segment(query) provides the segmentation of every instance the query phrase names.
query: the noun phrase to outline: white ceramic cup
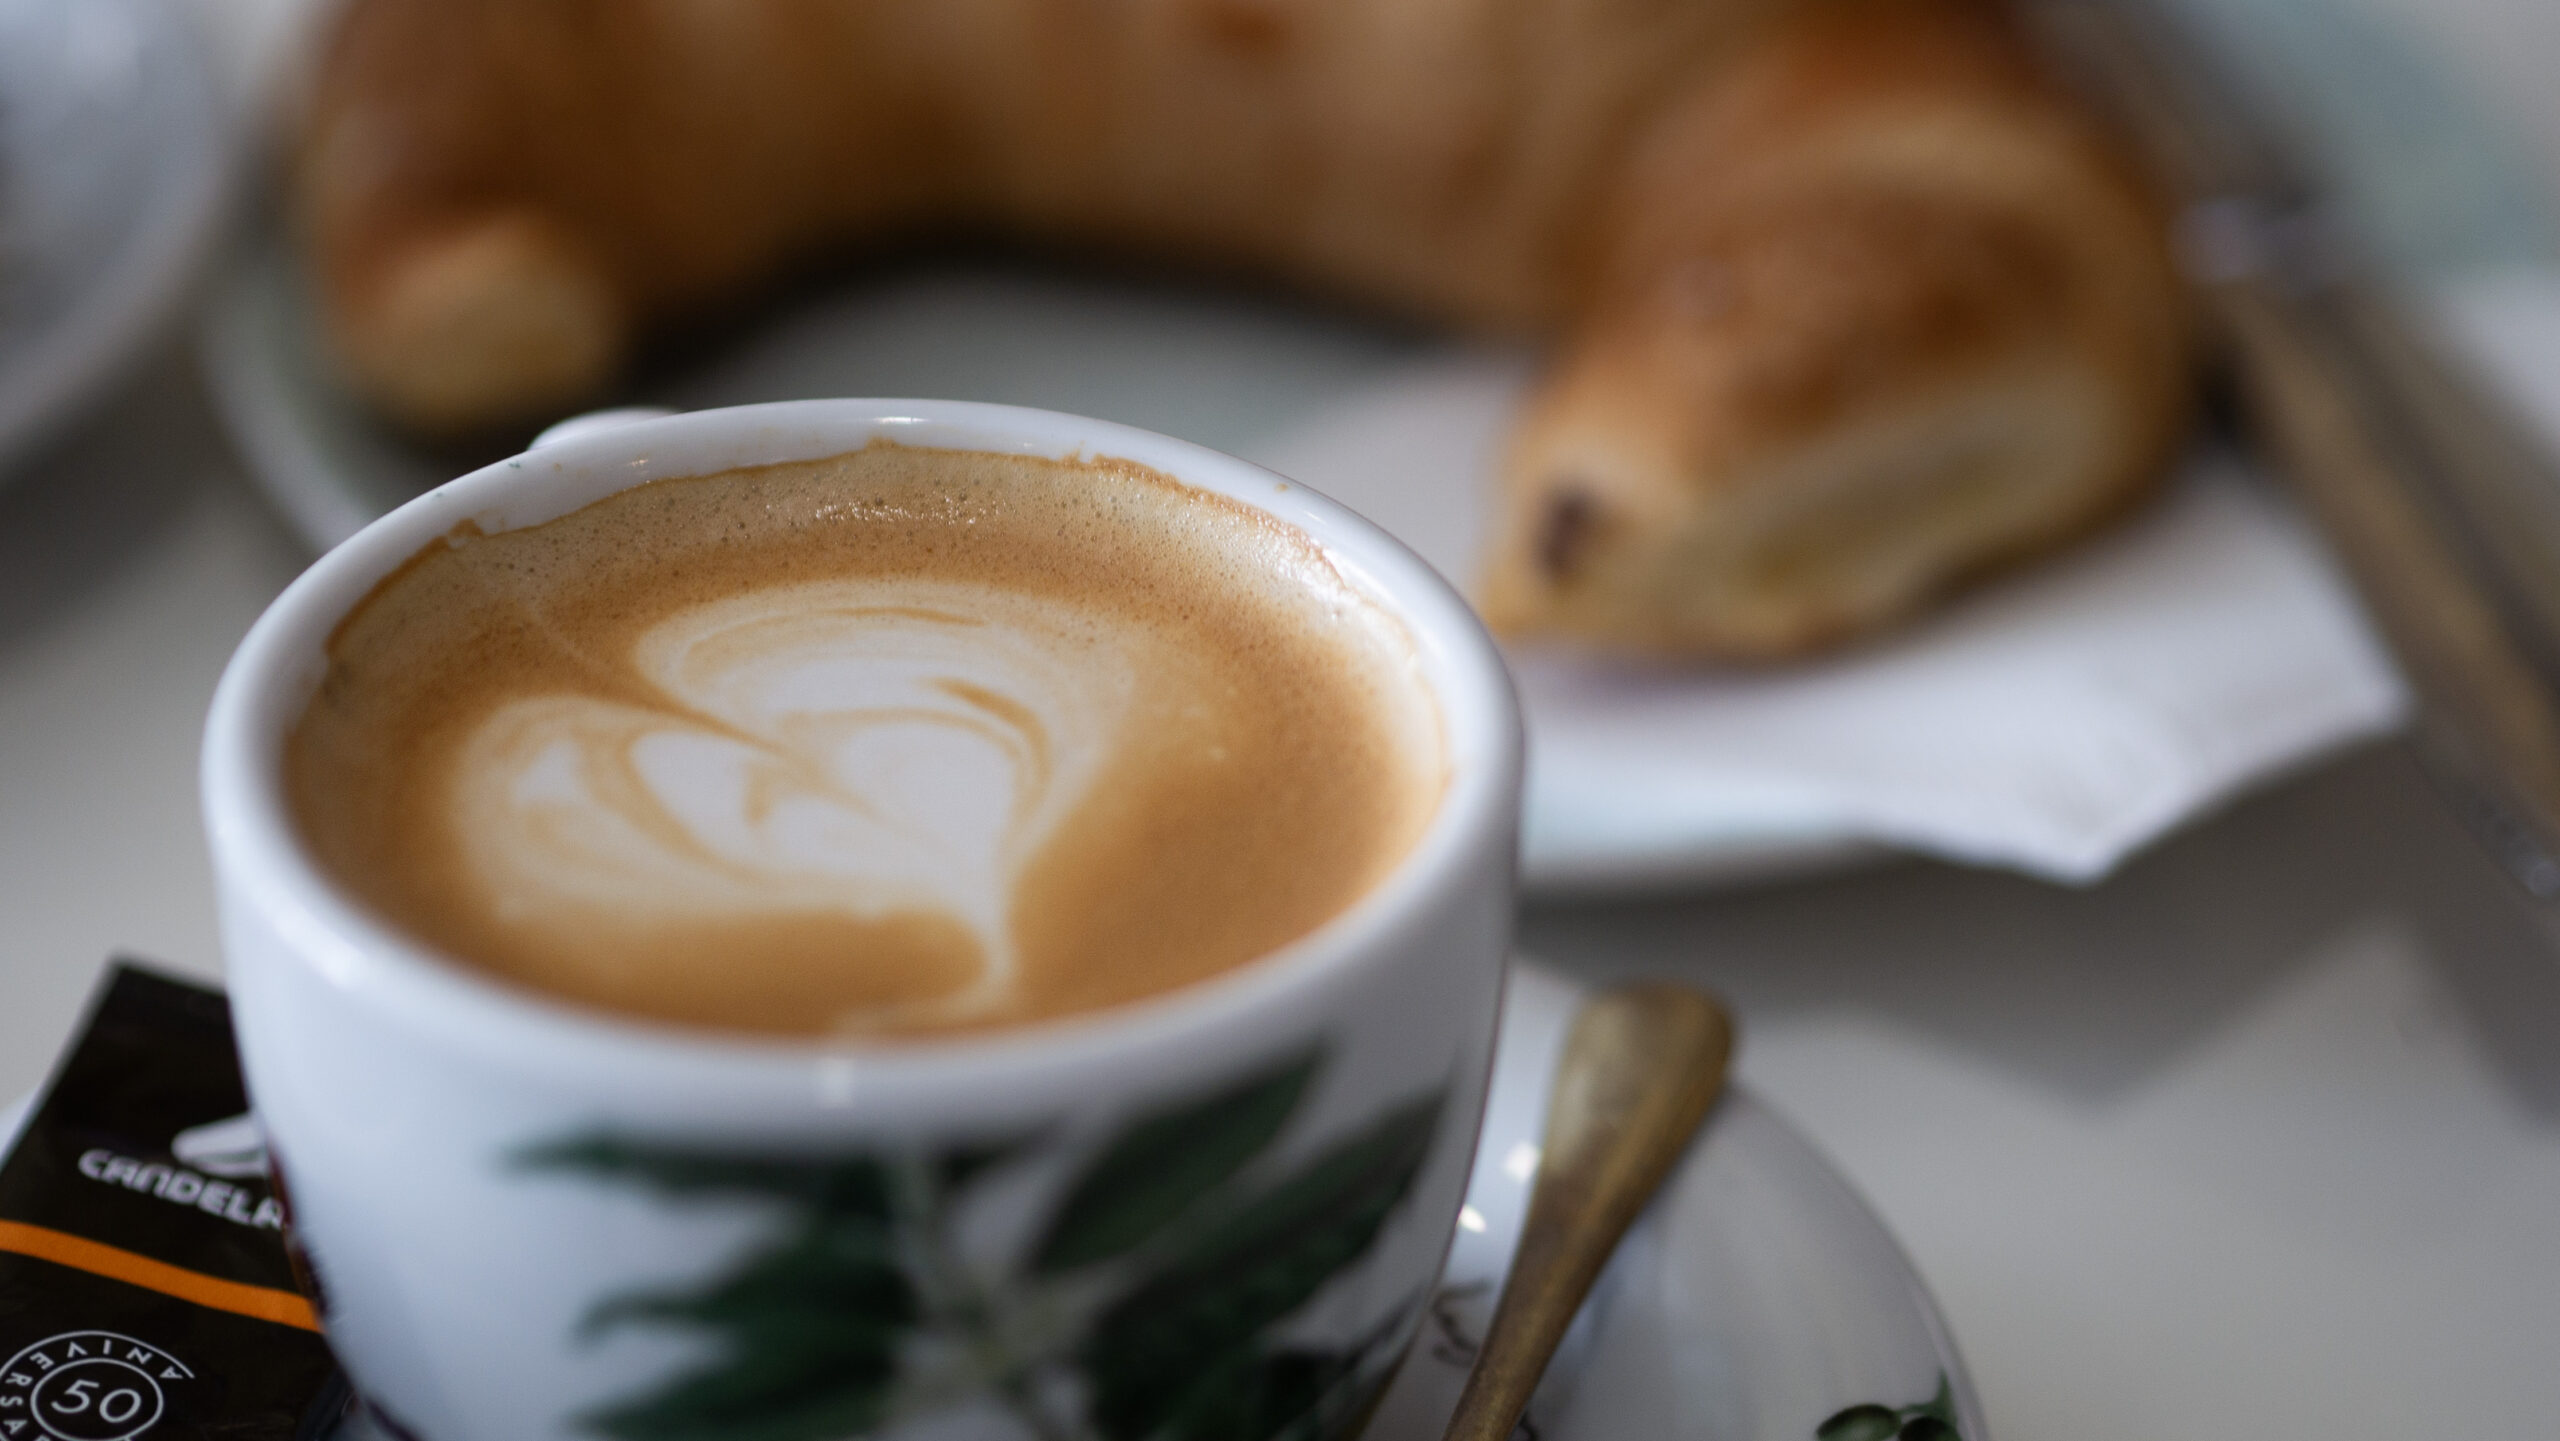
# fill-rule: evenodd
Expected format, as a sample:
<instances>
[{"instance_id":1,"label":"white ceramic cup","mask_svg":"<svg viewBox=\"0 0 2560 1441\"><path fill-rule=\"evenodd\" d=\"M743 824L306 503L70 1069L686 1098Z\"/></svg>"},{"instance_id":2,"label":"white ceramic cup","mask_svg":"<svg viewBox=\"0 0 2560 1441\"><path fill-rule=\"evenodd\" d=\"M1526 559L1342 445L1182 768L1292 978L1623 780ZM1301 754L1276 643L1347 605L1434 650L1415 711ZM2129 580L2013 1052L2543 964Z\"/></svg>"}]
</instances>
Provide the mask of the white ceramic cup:
<instances>
[{"instance_id":1,"label":"white ceramic cup","mask_svg":"<svg viewBox=\"0 0 2560 1441\"><path fill-rule=\"evenodd\" d=\"M207 728L202 781L240 1047L332 1346L389 1427L431 1441L570 1436L820 1438L860 1435L1051 1438L1346 1436L1408 1340L1451 1235L1482 1106L1511 918L1521 740L1499 655L1460 598L1404 547L1336 503L1238 460L1148 432L1048 412L966 403L845 400L764 405L647 420L555 442L422 495L320 559L256 623L221 680ZM882 1045L744 1039L633 1022L502 988L396 931L331 884L302 847L281 787L283 740L318 682L331 629L392 567L468 520L488 532L534 524L647 480L847 452L881 436L907 445L1128 458L1296 525L1406 626L1444 724L1450 780L1429 829L1391 876L1312 935L1219 977L1104 1013L955 1039Z\"/></svg>"}]
</instances>

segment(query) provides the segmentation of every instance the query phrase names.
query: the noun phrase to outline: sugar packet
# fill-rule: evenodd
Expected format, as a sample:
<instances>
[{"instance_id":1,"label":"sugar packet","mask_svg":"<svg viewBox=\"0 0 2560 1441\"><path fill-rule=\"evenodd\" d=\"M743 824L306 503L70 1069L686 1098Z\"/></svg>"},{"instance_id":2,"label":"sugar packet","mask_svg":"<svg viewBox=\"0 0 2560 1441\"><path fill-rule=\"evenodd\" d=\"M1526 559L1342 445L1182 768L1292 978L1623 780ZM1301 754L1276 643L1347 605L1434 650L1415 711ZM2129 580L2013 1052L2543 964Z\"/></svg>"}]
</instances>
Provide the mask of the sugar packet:
<instances>
[{"instance_id":1,"label":"sugar packet","mask_svg":"<svg viewBox=\"0 0 2560 1441\"><path fill-rule=\"evenodd\" d=\"M284 1237L287 1198L277 1194L238 1068L227 1004L222 993L120 961L110 964L79 1033L0 1164L0 1441L314 1441L337 1427L349 1397L295 1276Z\"/></svg>"}]
</instances>

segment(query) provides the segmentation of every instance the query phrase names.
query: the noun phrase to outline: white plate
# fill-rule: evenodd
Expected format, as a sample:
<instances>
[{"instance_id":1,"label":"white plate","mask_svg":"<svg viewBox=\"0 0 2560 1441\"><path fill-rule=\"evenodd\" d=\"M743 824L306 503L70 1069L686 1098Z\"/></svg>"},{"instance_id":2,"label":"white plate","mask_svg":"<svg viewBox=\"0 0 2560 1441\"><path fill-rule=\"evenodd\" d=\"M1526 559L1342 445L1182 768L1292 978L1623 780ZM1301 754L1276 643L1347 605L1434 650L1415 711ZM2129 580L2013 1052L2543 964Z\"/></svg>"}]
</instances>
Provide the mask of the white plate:
<instances>
[{"instance_id":1,"label":"white plate","mask_svg":"<svg viewBox=\"0 0 2560 1441\"><path fill-rule=\"evenodd\" d=\"M2144 552L2086 585L2033 576L1911 641L1862 652L1863 675L1826 665L1802 689L1751 678L1649 679L1537 661L1520 667L1533 752L1524 831L1524 880L1543 891L1754 881L1908 849L2081 881L2240 786L2395 723L2397 699L2386 666L2334 631L2356 621L2289 518L2232 498L2227 485L2191 485L2116 551ZM1502 433L1498 408L1528 373L1522 352L1476 352L1361 320L1240 294L979 263L862 276L776 304L685 370L643 378L626 398L680 408L824 395L955 395L1088 413L1180 435L1291 472L1370 514L1455 576L1470 571L1482 524L1488 455L1464 451ZM2360 218L2394 260L2429 269L2551 260L2525 171L2460 91L2378 20L2296 0L2233 0L2198 7L2263 85L2303 105ZM204 333L209 377L256 478L306 540L323 549L403 500L489 456L427 453L375 427L328 379L292 262L272 237L244 252L223 282ZM1937 685L1942 698L1983 680L1981 712L2044 730L2013 751L1982 727L1917 725L1912 747L1891 726L1906 681ZM2087 616L2109 587L2152 586L2201 564L2212 571L2180 617L2138 607L2078 636L2032 635L2019 617ZM2195 634L2225 634L2228 613L2256 621L2219 680L2182 679ZM2103 677L2125 704L2070 678L2039 691L2082 655L2132 655L2153 669ZM2199 552L2216 528L2245 552ZM2323 633L2325 646L2289 647L2287 631ZM2269 694L2296 708L2270 721Z\"/></svg>"},{"instance_id":2,"label":"white plate","mask_svg":"<svg viewBox=\"0 0 2560 1441\"><path fill-rule=\"evenodd\" d=\"M170 0L0 0L0 469L96 392L180 299L222 213L233 151L231 114L191 16Z\"/></svg>"},{"instance_id":3,"label":"white plate","mask_svg":"<svg viewBox=\"0 0 2560 1441\"><path fill-rule=\"evenodd\" d=\"M1962 1361L1919 1277L1872 1212L1798 1132L1745 1088L1732 1088L1603 1277L1530 1410L1531 1433L1545 1441L1812 1441L1818 1424L1851 1405L1913 1406L1930 1401L1942 1385L1963 1441L1985 1441L1977 1404ZM1367 1434L1369 1441L1436 1441L1510 1260L1536 1159L1549 1076L1580 993L1575 983L1536 963L1517 964L1509 987L1486 1122L1449 1266L1424 1331ZM28 1102L0 1109L0 1138L12 1138Z\"/></svg>"}]
</instances>

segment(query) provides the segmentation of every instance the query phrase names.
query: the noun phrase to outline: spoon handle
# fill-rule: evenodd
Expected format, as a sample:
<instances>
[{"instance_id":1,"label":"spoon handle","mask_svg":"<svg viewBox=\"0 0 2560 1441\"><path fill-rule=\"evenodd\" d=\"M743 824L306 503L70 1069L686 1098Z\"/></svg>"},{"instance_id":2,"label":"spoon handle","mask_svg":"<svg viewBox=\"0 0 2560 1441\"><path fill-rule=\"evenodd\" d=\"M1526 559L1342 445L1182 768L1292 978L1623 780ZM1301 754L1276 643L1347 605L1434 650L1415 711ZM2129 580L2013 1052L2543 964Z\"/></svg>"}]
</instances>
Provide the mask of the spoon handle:
<instances>
[{"instance_id":1,"label":"spoon handle","mask_svg":"<svg viewBox=\"0 0 2560 1441\"><path fill-rule=\"evenodd\" d=\"M1591 998L1573 1021L1554 1083L1540 1166L1515 1256L1496 1313L1444 1436L1447 1441L1507 1441L1576 1310L1624 1233L1669 1172L1722 1089L1733 1040L1731 1021L1717 1000L1687 987L1652 981L1615 988Z\"/></svg>"}]
</instances>

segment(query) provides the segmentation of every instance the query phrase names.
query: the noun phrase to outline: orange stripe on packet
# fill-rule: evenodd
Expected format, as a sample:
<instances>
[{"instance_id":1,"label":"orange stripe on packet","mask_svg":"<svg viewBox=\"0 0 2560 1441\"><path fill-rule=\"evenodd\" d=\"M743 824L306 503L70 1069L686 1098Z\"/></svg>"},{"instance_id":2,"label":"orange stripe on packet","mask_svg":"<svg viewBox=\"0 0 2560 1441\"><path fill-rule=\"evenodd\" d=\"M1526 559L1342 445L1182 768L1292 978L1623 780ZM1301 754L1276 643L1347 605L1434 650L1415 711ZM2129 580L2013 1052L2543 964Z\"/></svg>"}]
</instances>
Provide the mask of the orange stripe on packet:
<instances>
[{"instance_id":1,"label":"orange stripe on packet","mask_svg":"<svg viewBox=\"0 0 2560 1441\"><path fill-rule=\"evenodd\" d=\"M0 1250L37 1258L132 1284L211 1308L318 1332L317 1316L306 1299L292 1292L231 1281L172 1265L130 1251L41 1226L0 1219Z\"/></svg>"}]
</instances>

